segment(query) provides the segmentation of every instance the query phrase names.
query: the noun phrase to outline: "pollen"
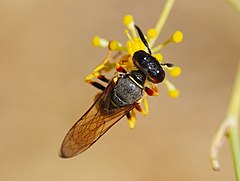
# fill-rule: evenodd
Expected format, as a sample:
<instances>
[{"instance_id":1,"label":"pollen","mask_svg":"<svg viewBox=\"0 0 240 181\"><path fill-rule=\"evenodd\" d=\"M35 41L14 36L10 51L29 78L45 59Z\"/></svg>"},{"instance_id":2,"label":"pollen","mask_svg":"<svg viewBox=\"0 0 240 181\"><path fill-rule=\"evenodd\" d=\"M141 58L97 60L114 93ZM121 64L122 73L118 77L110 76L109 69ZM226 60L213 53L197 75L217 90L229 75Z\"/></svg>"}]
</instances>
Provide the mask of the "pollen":
<instances>
[{"instance_id":1,"label":"pollen","mask_svg":"<svg viewBox=\"0 0 240 181\"><path fill-rule=\"evenodd\" d=\"M180 31L176 31L170 38L161 44L157 45L156 47L152 48L152 52L155 52L159 51L164 47L170 43L178 43L182 42L183 38L183 33Z\"/></svg>"},{"instance_id":2,"label":"pollen","mask_svg":"<svg viewBox=\"0 0 240 181\"><path fill-rule=\"evenodd\" d=\"M179 95L179 91L176 89L174 90L169 91L169 96L173 98L177 98Z\"/></svg>"},{"instance_id":3,"label":"pollen","mask_svg":"<svg viewBox=\"0 0 240 181\"><path fill-rule=\"evenodd\" d=\"M182 32L180 31L176 31L172 36L172 41L176 43L178 43L182 42L183 36Z\"/></svg>"},{"instance_id":4,"label":"pollen","mask_svg":"<svg viewBox=\"0 0 240 181\"><path fill-rule=\"evenodd\" d=\"M133 16L131 15L126 15L123 19L123 23L127 26L128 26L133 23Z\"/></svg>"},{"instance_id":5,"label":"pollen","mask_svg":"<svg viewBox=\"0 0 240 181\"><path fill-rule=\"evenodd\" d=\"M173 84L168 80L166 78L164 82L167 88L169 96L173 98L177 98L179 95L179 90L173 85L175 84Z\"/></svg>"},{"instance_id":6,"label":"pollen","mask_svg":"<svg viewBox=\"0 0 240 181\"><path fill-rule=\"evenodd\" d=\"M127 15L123 18L123 22L126 27L130 30L133 37L134 38L138 37L137 36L135 29L135 28L134 24L135 26L134 20L132 15Z\"/></svg>"},{"instance_id":7,"label":"pollen","mask_svg":"<svg viewBox=\"0 0 240 181\"><path fill-rule=\"evenodd\" d=\"M99 37L100 36L96 36L92 39L92 43L94 46L103 47L107 47L109 43L108 41L104 39Z\"/></svg>"},{"instance_id":8,"label":"pollen","mask_svg":"<svg viewBox=\"0 0 240 181\"><path fill-rule=\"evenodd\" d=\"M181 68L177 66L173 66L175 67L170 68L170 75L174 77L178 77L181 73Z\"/></svg>"},{"instance_id":9,"label":"pollen","mask_svg":"<svg viewBox=\"0 0 240 181\"><path fill-rule=\"evenodd\" d=\"M126 47L128 52L132 57L134 53L139 50L145 50L145 46L142 42L140 38L135 38L134 40L130 41L127 42Z\"/></svg>"},{"instance_id":10,"label":"pollen","mask_svg":"<svg viewBox=\"0 0 240 181\"><path fill-rule=\"evenodd\" d=\"M120 51L125 50L125 47L121 45L118 41L114 40L112 41L110 41L109 44L109 49L112 50L119 50Z\"/></svg>"},{"instance_id":11,"label":"pollen","mask_svg":"<svg viewBox=\"0 0 240 181\"><path fill-rule=\"evenodd\" d=\"M111 41L109 44L109 49L112 50L116 50L118 47L118 42L114 40L115 41Z\"/></svg>"},{"instance_id":12,"label":"pollen","mask_svg":"<svg viewBox=\"0 0 240 181\"><path fill-rule=\"evenodd\" d=\"M158 33L156 29L149 29L147 35L149 39L156 37Z\"/></svg>"}]
</instances>

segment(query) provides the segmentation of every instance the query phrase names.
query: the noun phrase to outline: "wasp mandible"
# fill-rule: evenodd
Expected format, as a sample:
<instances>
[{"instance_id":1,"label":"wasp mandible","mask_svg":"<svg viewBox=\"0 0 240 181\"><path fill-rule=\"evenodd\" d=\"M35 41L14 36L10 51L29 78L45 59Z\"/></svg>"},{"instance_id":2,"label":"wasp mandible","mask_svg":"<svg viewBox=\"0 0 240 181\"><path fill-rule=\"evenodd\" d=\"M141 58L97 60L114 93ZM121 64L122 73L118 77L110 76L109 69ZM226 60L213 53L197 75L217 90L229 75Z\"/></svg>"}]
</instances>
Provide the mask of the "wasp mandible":
<instances>
[{"instance_id":1,"label":"wasp mandible","mask_svg":"<svg viewBox=\"0 0 240 181\"><path fill-rule=\"evenodd\" d=\"M134 108L140 112L144 113L144 111L141 107L140 104L145 93L146 94L151 96L156 92L154 84L157 84L163 81L165 77L165 72L162 66L166 66L170 67L174 65L167 63L161 63L152 56L151 50L142 32L139 27L135 25L137 31L142 42L145 46L148 52L141 50L136 51L131 58L135 69L129 71L120 66L116 68L117 72L113 79L109 80L103 75L98 75L97 78L109 84L105 87L97 82L89 81L92 85L103 91L91 107L86 112L71 128L64 139L60 151L60 157L67 158L75 156L85 151L90 147L116 123L125 116L130 120L135 118ZM151 83L152 87L147 87L146 83Z\"/></svg>"}]
</instances>

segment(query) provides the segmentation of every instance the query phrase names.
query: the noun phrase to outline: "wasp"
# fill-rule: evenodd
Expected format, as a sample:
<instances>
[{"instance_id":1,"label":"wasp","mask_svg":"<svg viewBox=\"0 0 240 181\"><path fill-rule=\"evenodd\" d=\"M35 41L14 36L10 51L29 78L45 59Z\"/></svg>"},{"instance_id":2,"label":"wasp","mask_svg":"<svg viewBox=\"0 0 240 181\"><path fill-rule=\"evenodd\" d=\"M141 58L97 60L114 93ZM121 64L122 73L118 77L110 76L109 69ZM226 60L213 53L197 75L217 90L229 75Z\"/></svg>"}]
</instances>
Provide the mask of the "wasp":
<instances>
[{"instance_id":1,"label":"wasp","mask_svg":"<svg viewBox=\"0 0 240 181\"><path fill-rule=\"evenodd\" d=\"M152 54L148 44L142 32L139 27L135 25L137 31L142 42L146 47L148 51L140 50L137 51L133 54L132 59L135 69L127 71L122 67L117 67L117 72L113 79L109 80L103 74L97 77L104 82L108 83L106 87L97 82L91 82L92 85L103 91L90 108L86 112L71 128L64 138L60 151L60 157L67 158L75 156L85 151L90 147L116 123L126 115L128 119L132 119L134 109L143 112L143 110L140 105L143 95L146 93L151 96L155 91L145 86L146 82L149 82L153 84L157 84L163 81L165 77L165 72L162 66L166 66L170 67L174 65L167 63L160 63Z\"/></svg>"}]
</instances>

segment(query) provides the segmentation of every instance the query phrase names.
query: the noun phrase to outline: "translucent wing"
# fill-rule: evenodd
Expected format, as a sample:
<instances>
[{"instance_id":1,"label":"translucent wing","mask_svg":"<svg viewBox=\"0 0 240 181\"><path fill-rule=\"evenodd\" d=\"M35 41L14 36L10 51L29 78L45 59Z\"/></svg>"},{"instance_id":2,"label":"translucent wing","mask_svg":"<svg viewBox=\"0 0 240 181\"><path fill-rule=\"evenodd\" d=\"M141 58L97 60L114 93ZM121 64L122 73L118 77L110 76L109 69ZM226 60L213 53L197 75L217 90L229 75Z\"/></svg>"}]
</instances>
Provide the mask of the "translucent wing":
<instances>
[{"instance_id":1,"label":"translucent wing","mask_svg":"<svg viewBox=\"0 0 240 181\"><path fill-rule=\"evenodd\" d=\"M113 88L115 84L112 80L100 96L84 115L74 124L65 137L62 144L60 152L60 157L67 158L75 156L83 152L96 142L103 134L107 131L124 116L135 107L135 104L117 108L113 109L110 109L110 103L111 99L110 97L110 93Z\"/></svg>"}]
</instances>

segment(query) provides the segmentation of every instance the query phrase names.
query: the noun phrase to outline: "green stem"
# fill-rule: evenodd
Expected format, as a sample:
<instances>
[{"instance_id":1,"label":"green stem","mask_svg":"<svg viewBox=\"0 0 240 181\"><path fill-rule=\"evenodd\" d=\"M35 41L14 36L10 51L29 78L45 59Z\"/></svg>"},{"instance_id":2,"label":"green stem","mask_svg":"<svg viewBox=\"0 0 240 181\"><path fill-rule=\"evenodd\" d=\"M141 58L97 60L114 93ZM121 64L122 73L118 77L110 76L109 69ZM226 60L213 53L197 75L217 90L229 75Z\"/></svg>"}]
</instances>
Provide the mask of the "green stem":
<instances>
[{"instance_id":1,"label":"green stem","mask_svg":"<svg viewBox=\"0 0 240 181\"><path fill-rule=\"evenodd\" d=\"M240 13L240 1L238 0L227 0L227 1L231 6L232 4L232 7Z\"/></svg>"},{"instance_id":2,"label":"green stem","mask_svg":"<svg viewBox=\"0 0 240 181\"><path fill-rule=\"evenodd\" d=\"M210 151L210 158L212 166L215 171L219 171L220 167L218 159L219 155L219 152L223 144L227 137L229 139L232 155L236 178L237 181L240 181L240 145L239 132L240 110L240 61L239 63L235 81L230 100L228 109L226 115L226 117L222 123L217 131L216 135L214 136Z\"/></svg>"},{"instance_id":3,"label":"green stem","mask_svg":"<svg viewBox=\"0 0 240 181\"><path fill-rule=\"evenodd\" d=\"M239 137L238 124L234 125L230 130L229 133L229 137L231 148L233 161L234 163L235 173L237 181L239 181L240 179L240 150Z\"/></svg>"},{"instance_id":4,"label":"green stem","mask_svg":"<svg viewBox=\"0 0 240 181\"><path fill-rule=\"evenodd\" d=\"M232 119L229 121L231 124L229 128L228 135L228 136L230 143L234 165L236 177L238 181L240 181L240 148L239 131L240 111L240 64L239 62L235 83L232 94L231 98L228 112L227 116L227 120Z\"/></svg>"},{"instance_id":5,"label":"green stem","mask_svg":"<svg viewBox=\"0 0 240 181\"><path fill-rule=\"evenodd\" d=\"M167 1L159 18L156 25L155 29L157 30L158 34L155 38L152 39L150 43L150 47L152 47L157 39L162 30L163 27L166 22L167 19L174 4L175 0L167 0Z\"/></svg>"},{"instance_id":6,"label":"green stem","mask_svg":"<svg viewBox=\"0 0 240 181\"><path fill-rule=\"evenodd\" d=\"M229 109L229 116L233 115L235 117L235 121L233 126L230 128L228 136L229 137L232 154L233 161L234 163L235 173L237 181L240 181L240 148L239 131L240 111L240 62L238 68L238 69L236 77L235 84L232 97ZM238 0L227 0L239 13L240 11L240 1Z\"/></svg>"}]
</instances>

